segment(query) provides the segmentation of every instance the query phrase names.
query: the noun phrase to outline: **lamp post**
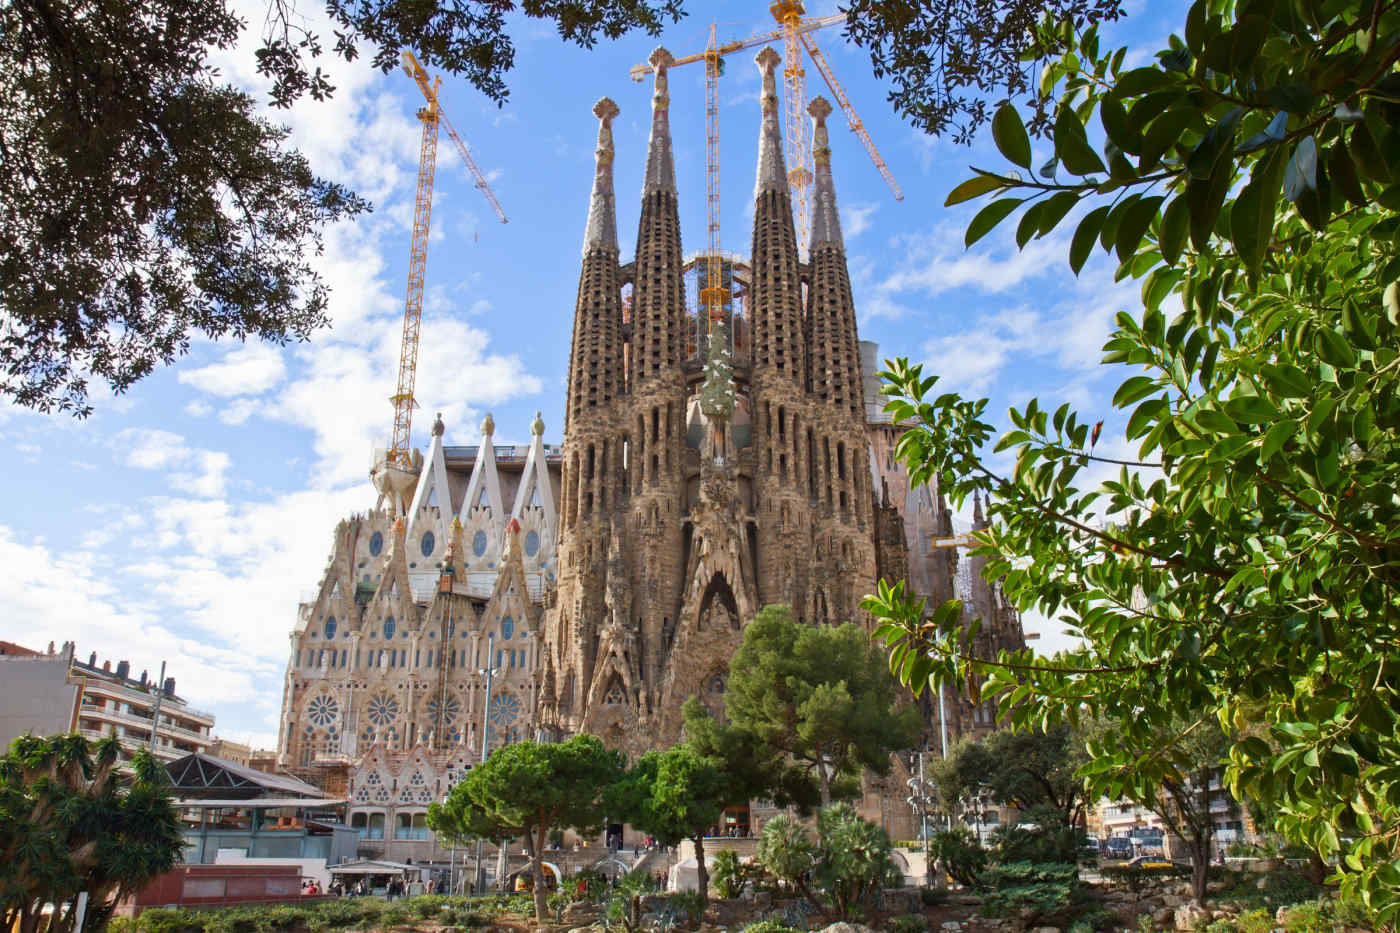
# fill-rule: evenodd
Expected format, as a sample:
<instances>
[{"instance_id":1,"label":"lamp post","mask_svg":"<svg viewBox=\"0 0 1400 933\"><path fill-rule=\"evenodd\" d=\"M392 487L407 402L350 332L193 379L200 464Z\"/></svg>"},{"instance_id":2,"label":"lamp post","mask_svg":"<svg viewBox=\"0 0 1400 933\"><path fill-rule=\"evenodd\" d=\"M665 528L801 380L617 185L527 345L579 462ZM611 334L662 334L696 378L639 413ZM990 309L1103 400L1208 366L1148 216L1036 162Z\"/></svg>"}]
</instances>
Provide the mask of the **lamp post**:
<instances>
[{"instance_id":1,"label":"lamp post","mask_svg":"<svg viewBox=\"0 0 1400 933\"><path fill-rule=\"evenodd\" d=\"M489 753L489 721L491 696L494 677L499 673L501 669L491 667L494 653L494 632L488 638L487 666L479 670L478 674L486 676L486 688L482 716L481 749L480 762L485 763ZM485 892L484 866L482 864L482 839L476 841L474 893L480 894Z\"/></svg>"},{"instance_id":2,"label":"lamp post","mask_svg":"<svg viewBox=\"0 0 1400 933\"><path fill-rule=\"evenodd\" d=\"M935 871L931 858L929 834L929 813L938 803L938 790L924 779L924 760L925 748L918 751L919 761L918 776L909 778L907 784L912 794L906 799L920 821L922 842L925 859L925 874L927 879L934 879L941 887L942 879L942 872Z\"/></svg>"}]
</instances>

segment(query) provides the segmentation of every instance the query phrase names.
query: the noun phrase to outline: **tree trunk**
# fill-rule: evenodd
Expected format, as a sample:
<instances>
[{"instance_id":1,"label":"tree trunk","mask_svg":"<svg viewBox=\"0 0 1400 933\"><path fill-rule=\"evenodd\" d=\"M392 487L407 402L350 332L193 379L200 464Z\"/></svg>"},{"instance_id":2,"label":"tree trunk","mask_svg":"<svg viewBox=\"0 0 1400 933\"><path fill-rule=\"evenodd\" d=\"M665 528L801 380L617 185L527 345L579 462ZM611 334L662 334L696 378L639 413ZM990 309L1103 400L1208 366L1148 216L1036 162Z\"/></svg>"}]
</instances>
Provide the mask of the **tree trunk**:
<instances>
[{"instance_id":1,"label":"tree trunk","mask_svg":"<svg viewBox=\"0 0 1400 933\"><path fill-rule=\"evenodd\" d=\"M1308 864L1305 874L1309 881L1316 885L1322 885L1325 881L1327 874L1327 867L1318 851L1310 848L1308 858Z\"/></svg>"},{"instance_id":2,"label":"tree trunk","mask_svg":"<svg viewBox=\"0 0 1400 933\"><path fill-rule=\"evenodd\" d=\"M825 756L819 756L818 760L817 769L819 778L821 806L824 809L830 805L831 801L830 776L827 774Z\"/></svg>"},{"instance_id":3,"label":"tree trunk","mask_svg":"<svg viewBox=\"0 0 1400 933\"><path fill-rule=\"evenodd\" d=\"M1199 903L1204 903L1207 892L1208 871L1210 862L1210 833L1207 831L1194 839L1188 844L1192 862L1192 888L1193 898Z\"/></svg>"},{"instance_id":4,"label":"tree trunk","mask_svg":"<svg viewBox=\"0 0 1400 933\"><path fill-rule=\"evenodd\" d=\"M543 847L548 827L542 824L538 828L538 841L535 832L527 831L525 837L528 853L536 917L537 923L546 924L547 905L543 879L542 856Z\"/></svg>"},{"instance_id":5,"label":"tree trunk","mask_svg":"<svg viewBox=\"0 0 1400 933\"><path fill-rule=\"evenodd\" d=\"M700 898L702 916L705 906L708 902L708 884L709 876L705 860L704 845L704 835L703 831L691 837L694 844L697 862L697 887Z\"/></svg>"}]
</instances>

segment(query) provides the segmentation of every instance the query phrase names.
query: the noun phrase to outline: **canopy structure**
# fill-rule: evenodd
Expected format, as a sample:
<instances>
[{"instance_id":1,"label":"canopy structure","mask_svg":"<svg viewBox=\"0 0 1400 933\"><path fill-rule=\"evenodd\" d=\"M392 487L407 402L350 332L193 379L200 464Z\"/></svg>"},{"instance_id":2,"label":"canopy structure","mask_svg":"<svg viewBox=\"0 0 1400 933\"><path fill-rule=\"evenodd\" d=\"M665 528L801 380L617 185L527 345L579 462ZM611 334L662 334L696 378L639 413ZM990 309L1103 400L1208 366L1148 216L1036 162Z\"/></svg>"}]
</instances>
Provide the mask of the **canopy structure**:
<instances>
[{"instance_id":1,"label":"canopy structure","mask_svg":"<svg viewBox=\"0 0 1400 933\"><path fill-rule=\"evenodd\" d=\"M382 860L358 860L331 867L327 870L333 875L371 876L376 875L407 875L415 872L421 874L425 867L418 865Z\"/></svg>"},{"instance_id":2,"label":"canopy structure","mask_svg":"<svg viewBox=\"0 0 1400 933\"><path fill-rule=\"evenodd\" d=\"M166 764L178 805L185 808L217 808L240 807L269 808L292 807L323 807L343 803L344 799L327 798L319 788L290 776L259 771L231 761L202 753L194 753Z\"/></svg>"}]
</instances>

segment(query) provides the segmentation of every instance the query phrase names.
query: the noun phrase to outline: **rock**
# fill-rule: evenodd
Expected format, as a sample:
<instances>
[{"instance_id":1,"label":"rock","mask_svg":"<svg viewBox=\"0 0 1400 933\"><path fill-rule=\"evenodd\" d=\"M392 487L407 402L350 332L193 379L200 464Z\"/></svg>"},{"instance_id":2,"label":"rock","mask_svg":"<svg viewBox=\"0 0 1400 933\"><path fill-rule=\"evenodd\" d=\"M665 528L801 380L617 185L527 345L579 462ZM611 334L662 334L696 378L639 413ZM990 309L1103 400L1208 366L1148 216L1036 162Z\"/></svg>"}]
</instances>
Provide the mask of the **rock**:
<instances>
[{"instance_id":1,"label":"rock","mask_svg":"<svg viewBox=\"0 0 1400 933\"><path fill-rule=\"evenodd\" d=\"M1155 910L1152 914L1152 920L1154 927L1162 927L1172 922L1174 910L1166 907Z\"/></svg>"},{"instance_id":2,"label":"rock","mask_svg":"<svg viewBox=\"0 0 1400 933\"><path fill-rule=\"evenodd\" d=\"M1188 899L1174 894L1163 894L1160 899L1164 907L1173 908L1179 907L1186 903Z\"/></svg>"},{"instance_id":3,"label":"rock","mask_svg":"<svg viewBox=\"0 0 1400 933\"><path fill-rule=\"evenodd\" d=\"M957 921L945 921L940 924L940 930L944 933L961 933L963 928L963 924Z\"/></svg>"},{"instance_id":4,"label":"rock","mask_svg":"<svg viewBox=\"0 0 1400 933\"><path fill-rule=\"evenodd\" d=\"M1033 928L1029 933L1061 933L1059 927L1047 926Z\"/></svg>"},{"instance_id":5,"label":"rock","mask_svg":"<svg viewBox=\"0 0 1400 933\"><path fill-rule=\"evenodd\" d=\"M854 924L843 922L837 922L822 929L819 933L875 933L871 928L860 924Z\"/></svg>"},{"instance_id":6,"label":"rock","mask_svg":"<svg viewBox=\"0 0 1400 933\"><path fill-rule=\"evenodd\" d=\"M1208 912L1198 904L1190 903L1176 908L1173 915L1175 929L1179 931L1193 931L1199 926L1204 924L1209 918Z\"/></svg>"},{"instance_id":7,"label":"rock","mask_svg":"<svg viewBox=\"0 0 1400 933\"><path fill-rule=\"evenodd\" d=\"M981 899L975 895L967 894L953 894L947 898L947 902L954 905L971 906L977 906L981 904Z\"/></svg>"},{"instance_id":8,"label":"rock","mask_svg":"<svg viewBox=\"0 0 1400 933\"><path fill-rule=\"evenodd\" d=\"M1265 890L1268 886L1268 880L1267 876L1258 879L1256 883L1256 888L1259 890Z\"/></svg>"}]
</instances>

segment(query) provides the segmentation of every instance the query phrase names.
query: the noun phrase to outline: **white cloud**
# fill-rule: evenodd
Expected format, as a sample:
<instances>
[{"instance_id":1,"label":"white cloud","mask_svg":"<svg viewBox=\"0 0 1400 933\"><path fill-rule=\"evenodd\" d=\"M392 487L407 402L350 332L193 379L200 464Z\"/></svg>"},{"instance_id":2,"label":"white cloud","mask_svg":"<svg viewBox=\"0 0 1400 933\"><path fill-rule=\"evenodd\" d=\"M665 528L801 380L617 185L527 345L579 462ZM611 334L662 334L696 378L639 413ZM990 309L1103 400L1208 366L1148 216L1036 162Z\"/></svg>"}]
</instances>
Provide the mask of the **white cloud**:
<instances>
[{"instance_id":1,"label":"white cloud","mask_svg":"<svg viewBox=\"0 0 1400 933\"><path fill-rule=\"evenodd\" d=\"M846 240L853 240L869 229L873 224L872 217L879 208L880 204L872 202L859 202L840 206L840 215L842 230Z\"/></svg>"},{"instance_id":2,"label":"white cloud","mask_svg":"<svg viewBox=\"0 0 1400 933\"><path fill-rule=\"evenodd\" d=\"M221 361L198 369L181 371L178 375L179 382L193 387L203 392L222 397L260 394L280 383L285 376L286 370L282 355L277 347L260 343L248 343L233 349L225 355Z\"/></svg>"},{"instance_id":3,"label":"white cloud","mask_svg":"<svg viewBox=\"0 0 1400 933\"><path fill-rule=\"evenodd\" d=\"M183 436L162 429L128 428L116 433L111 442L120 462L128 467L163 472L172 488L203 497L222 496L226 488L226 474L232 463L228 453L193 448L188 445Z\"/></svg>"}]
</instances>

